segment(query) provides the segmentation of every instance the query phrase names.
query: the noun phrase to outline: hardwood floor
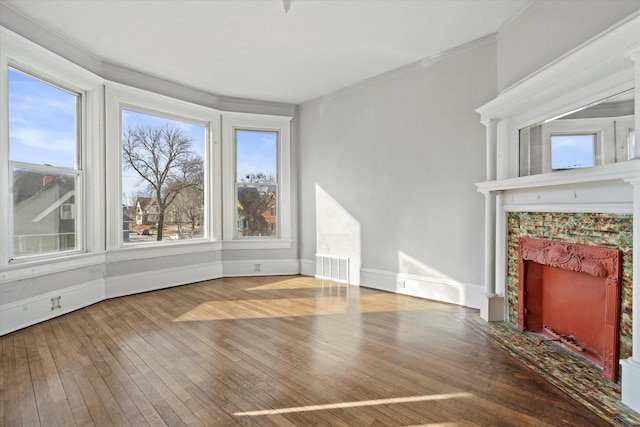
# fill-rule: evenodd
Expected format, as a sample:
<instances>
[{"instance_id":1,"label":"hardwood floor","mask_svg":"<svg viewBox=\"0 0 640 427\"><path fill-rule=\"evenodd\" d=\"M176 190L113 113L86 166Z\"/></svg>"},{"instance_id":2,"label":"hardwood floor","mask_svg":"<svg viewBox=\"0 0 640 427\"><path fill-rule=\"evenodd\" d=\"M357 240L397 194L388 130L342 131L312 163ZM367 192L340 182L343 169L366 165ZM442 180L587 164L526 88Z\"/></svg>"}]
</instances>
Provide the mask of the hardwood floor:
<instances>
[{"instance_id":1,"label":"hardwood floor","mask_svg":"<svg viewBox=\"0 0 640 427\"><path fill-rule=\"evenodd\" d=\"M4 426L164 425L213 426L391 425L483 426L566 425L576 426L603 425L602 420L530 371L464 324L457 316L475 312L465 308L302 277L263 277L222 279L105 301L29 328L1 337L0 418Z\"/></svg>"}]
</instances>

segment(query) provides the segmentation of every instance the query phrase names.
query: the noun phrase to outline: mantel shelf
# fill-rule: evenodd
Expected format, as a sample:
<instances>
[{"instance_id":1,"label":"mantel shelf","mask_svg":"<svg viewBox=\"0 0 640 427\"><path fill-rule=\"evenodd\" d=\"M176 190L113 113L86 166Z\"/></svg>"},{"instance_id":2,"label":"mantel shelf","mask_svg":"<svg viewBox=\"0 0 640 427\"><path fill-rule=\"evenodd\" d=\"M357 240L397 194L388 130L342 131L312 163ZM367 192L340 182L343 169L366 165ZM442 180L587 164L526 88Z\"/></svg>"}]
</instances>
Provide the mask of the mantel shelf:
<instances>
[{"instance_id":1,"label":"mantel shelf","mask_svg":"<svg viewBox=\"0 0 640 427\"><path fill-rule=\"evenodd\" d=\"M640 181L640 159L630 161L593 167L592 168L576 169L536 175L481 182L475 184L479 192L484 194L498 191L533 188L546 187L612 180Z\"/></svg>"}]
</instances>

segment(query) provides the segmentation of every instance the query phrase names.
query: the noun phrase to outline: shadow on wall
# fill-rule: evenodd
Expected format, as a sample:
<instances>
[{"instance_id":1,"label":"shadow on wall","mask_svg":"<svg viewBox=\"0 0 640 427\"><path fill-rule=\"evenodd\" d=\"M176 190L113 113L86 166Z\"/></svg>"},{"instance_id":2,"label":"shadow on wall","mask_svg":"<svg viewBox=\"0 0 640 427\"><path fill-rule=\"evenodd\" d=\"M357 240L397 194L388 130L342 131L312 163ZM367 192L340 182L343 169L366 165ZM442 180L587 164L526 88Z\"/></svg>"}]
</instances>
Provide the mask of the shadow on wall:
<instances>
[{"instance_id":1,"label":"shadow on wall","mask_svg":"<svg viewBox=\"0 0 640 427\"><path fill-rule=\"evenodd\" d=\"M361 226L359 222L318 184L316 182L316 254L327 256L344 257L349 257L349 284L360 285L361 251Z\"/></svg>"}]
</instances>

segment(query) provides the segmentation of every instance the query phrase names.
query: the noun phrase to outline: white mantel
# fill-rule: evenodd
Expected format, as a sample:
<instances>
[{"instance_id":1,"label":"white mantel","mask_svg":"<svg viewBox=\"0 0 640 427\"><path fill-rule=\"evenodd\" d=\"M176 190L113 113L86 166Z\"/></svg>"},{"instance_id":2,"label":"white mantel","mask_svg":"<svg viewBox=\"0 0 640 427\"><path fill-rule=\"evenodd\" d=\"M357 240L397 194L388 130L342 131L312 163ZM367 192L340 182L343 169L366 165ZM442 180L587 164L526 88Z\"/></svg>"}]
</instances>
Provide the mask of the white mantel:
<instances>
[{"instance_id":1,"label":"white mantel","mask_svg":"<svg viewBox=\"0 0 640 427\"><path fill-rule=\"evenodd\" d=\"M486 181L475 185L485 196L485 300L481 309L481 316L488 321L504 321L506 313L505 299L507 270L506 212L513 211L633 213L633 249L640 248L640 159L582 169L576 169L518 178L518 145L519 130L630 89L635 90L635 122L636 136L640 130L640 14L635 14L502 92L498 97L476 110L487 129L487 162ZM632 358L622 361L622 402L640 413L640 315L634 315L633 320ZM633 308L640 307L640 250L633 250Z\"/></svg>"}]
</instances>

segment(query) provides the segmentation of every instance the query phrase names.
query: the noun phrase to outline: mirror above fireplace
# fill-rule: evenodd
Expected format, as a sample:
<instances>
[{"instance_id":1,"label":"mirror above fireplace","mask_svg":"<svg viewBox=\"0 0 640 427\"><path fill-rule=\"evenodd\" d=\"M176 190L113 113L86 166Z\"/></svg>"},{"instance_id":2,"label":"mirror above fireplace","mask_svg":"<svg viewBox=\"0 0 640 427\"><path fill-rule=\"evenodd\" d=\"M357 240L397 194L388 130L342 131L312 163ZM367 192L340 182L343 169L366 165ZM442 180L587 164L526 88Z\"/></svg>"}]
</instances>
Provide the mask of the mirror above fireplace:
<instances>
[{"instance_id":1,"label":"mirror above fireplace","mask_svg":"<svg viewBox=\"0 0 640 427\"><path fill-rule=\"evenodd\" d=\"M634 90L632 89L606 98L599 101L548 119L542 122L519 130L519 176L527 176L573 169L586 168L638 159L640 155L637 145L637 135L634 126Z\"/></svg>"}]
</instances>

